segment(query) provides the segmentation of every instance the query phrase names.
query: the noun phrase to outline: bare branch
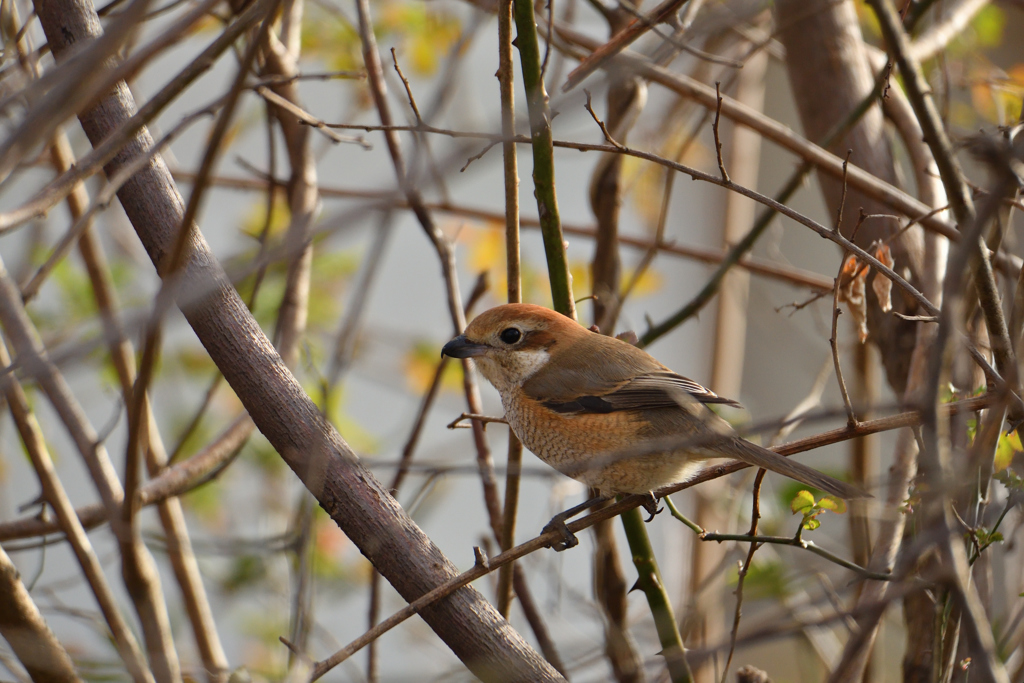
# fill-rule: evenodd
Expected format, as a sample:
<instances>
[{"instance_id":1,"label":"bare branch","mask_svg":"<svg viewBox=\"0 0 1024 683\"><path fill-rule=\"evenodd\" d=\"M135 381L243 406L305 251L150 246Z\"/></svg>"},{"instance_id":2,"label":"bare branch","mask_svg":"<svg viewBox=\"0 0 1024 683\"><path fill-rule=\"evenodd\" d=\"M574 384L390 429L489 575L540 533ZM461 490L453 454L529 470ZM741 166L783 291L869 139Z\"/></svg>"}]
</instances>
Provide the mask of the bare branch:
<instances>
[{"instance_id":1,"label":"bare branch","mask_svg":"<svg viewBox=\"0 0 1024 683\"><path fill-rule=\"evenodd\" d=\"M74 683L80 680L69 655L53 635L21 580L18 571L4 550L0 547L0 634L4 637L32 680L38 683Z\"/></svg>"}]
</instances>

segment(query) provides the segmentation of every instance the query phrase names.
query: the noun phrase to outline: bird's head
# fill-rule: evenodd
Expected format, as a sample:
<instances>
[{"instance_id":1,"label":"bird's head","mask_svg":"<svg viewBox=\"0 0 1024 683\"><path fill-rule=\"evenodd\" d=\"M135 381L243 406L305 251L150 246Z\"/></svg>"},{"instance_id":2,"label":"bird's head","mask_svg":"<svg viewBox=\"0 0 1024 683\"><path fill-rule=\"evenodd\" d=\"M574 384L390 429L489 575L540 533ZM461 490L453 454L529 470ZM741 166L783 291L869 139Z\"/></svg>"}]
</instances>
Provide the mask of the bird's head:
<instances>
[{"instance_id":1,"label":"bird's head","mask_svg":"<svg viewBox=\"0 0 1024 683\"><path fill-rule=\"evenodd\" d=\"M547 308L528 304L507 304L490 309L481 314L470 323L463 334L453 339L442 348L442 355L457 358L474 358L482 374L501 392L518 387L542 368L563 349L567 348L580 338L593 334L569 318Z\"/></svg>"}]
</instances>

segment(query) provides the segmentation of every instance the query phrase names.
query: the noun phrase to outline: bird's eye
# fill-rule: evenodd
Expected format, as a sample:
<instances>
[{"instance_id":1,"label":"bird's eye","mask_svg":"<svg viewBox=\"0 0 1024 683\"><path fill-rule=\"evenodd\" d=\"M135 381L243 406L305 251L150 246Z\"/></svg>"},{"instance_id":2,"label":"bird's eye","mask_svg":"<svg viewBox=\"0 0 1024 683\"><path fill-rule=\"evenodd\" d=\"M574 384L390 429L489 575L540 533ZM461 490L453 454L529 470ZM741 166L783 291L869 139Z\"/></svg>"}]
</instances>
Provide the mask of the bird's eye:
<instances>
[{"instance_id":1,"label":"bird's eye","mask_svg":"<svg viewBox=\"0 0 1024 683\"><path fill-rule=\"evenodd\" d=\"M499 336L502 342L509 345L515 344L517 342L521 339L522 335L521 331L513 326L502 331Z\"/></svg>"}]
</instances>

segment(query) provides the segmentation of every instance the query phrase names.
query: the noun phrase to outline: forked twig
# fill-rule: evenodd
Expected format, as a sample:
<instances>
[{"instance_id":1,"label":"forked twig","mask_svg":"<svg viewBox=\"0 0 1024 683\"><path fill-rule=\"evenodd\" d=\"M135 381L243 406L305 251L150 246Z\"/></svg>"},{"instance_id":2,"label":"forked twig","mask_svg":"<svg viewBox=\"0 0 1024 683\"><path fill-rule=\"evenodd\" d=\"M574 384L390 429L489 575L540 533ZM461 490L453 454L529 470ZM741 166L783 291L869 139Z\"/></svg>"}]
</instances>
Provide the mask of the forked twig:
<instances>
[{"instance_id":1,"label":"forked twig","mask_svg":"<svg viewBox=\"0 0 1024 683\"><path fill-rule=\"evenodd\" d=\"M838 348L838 319L841 312L839 305L839 296L843 281L843 276L849 256L848 251L844 248L840 262L839 271L834 281L830 345L837 379L847 414L848 426L856 426L858 422L842 372ZM840 231L847 191L846 172L852 150L848 150L846 158L843 163L844 173L841 198L834 230L837 235ZM850 274L851 283L861 276L856 270Z\"/></svg>"},{"instance_id":2,"label":"forked twig","mask_svg":"<svg viewBox=\"0 0 1024 683\"><path fill-rule=\"evenodd\" d=\"M456 419L447 425L447 429L452 429L469 428L469 426L461 423L465 421L471 421L485 424L490 423L508 424L504 417L496 417L464 412Z\"/></svg>"},{"instance_id":3,"label":"forked twig","mask_svg":"<svg viewBox=\"0 0 1024 683\"><path fill-rule=\"evenodd\" d=\"M585 108L600 128L605 139L609 144L618 149L625 149L622 145L613 138L604 121L599 118L592 106L592 100L590 91L585 89L584 91L586 99Z\"/></svg>"}]
</instances>

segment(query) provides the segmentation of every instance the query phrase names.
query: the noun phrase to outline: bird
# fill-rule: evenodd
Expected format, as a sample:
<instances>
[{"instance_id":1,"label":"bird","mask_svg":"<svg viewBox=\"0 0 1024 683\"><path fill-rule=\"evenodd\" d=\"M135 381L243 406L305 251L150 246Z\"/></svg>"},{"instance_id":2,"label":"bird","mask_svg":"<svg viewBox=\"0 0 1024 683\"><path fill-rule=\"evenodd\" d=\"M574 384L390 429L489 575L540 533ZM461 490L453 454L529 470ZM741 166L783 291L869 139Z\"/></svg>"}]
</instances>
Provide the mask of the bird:
<instances>
[{"instance_id":1,"label":"bird","mask_svg":"<svg viewBox=\"0 0 1024 683\"><path fill-rule=\"evenodd\" d=\"M778 473L845 499L868 497L859 489L740 437L726 421L707 406L718 404L740 406L737 402L720 396L694 381L674 372L643 350L623 340L601 334L553 310L530 304L504 304L483 312L442 348L441 357L472 358L481 374L499 392L509 427L528 449L553 468L599 491L601 496L557 516L544 530L556 529L562 533L562 541L553 545L557 551L578 543L565 526L564 519L618 493L647 495L646 507L652 516L658 511L652 492L666 485L683 482L693 477L708 458L731 458Z\"/></svg>"}]
</instances>

